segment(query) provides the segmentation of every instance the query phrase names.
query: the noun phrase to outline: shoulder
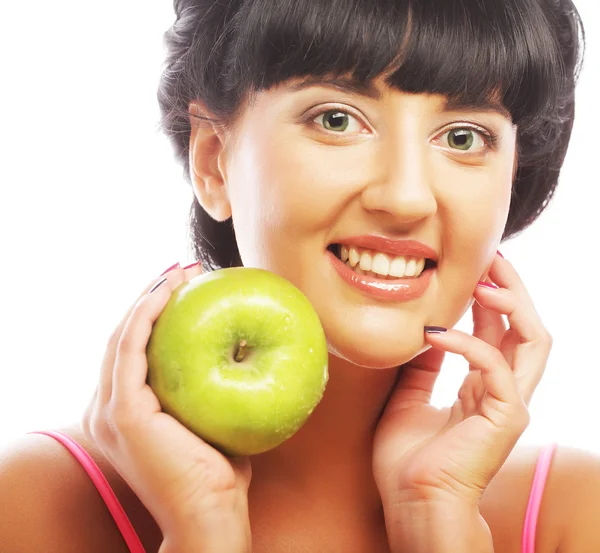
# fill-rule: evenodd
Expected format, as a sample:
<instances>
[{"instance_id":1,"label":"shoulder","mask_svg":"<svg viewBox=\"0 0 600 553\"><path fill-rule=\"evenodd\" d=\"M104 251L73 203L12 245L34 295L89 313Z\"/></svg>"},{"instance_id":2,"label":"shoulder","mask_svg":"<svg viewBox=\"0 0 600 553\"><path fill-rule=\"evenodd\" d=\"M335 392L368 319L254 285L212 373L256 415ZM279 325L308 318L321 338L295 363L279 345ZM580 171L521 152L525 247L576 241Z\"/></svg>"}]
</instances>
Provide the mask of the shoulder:
<instances>
[{"instance_id":1,"label":"shoulder","mask_svg":"<svg viewBox=\"0 0 600 553\"><path fill-rule=\"evenodd\" d=\"M558 445L553 455L541 502L537 523L535 546L535 553L572 553L582 551L600 551L600 510L597 505L600 494L600 456L580 449ZM521 543L526 511L534 475L541 451L541 446L518 446L486 490L481 505L481 511L492 533L496 553L522 551Z\"/></svg>"},{"instance_id":2,"label":"shoulder","mask_svg":"<svg viewBox=\"0 0 600 553\"><path fill-rule=\"evenodd\" d=\"M65 553L128 552L127 547L99 493L80 464L64 446L48 436L32 434L26 435L6 446L0 452L0 510L3 514L0 518L0 550L12 553L27 553L40 551ZM69 435L84 447L96 462L120 499L117 489L123 487L117 482L118 476L89 444L84 444L74 428L62 432Z\"/></svg>"},{"instance_id":3,"label":"shoulder","mask_svg":"<svg viewBox=\"0 0 600 553\"><path fill-rule=\"evenodd\" d=\"M560 537L556 553L575 553L587 551L600 551L600 455L579 448L569 447L558 447L555 455L554 466L557 475L552 490L552 500L556 523L560 526Z\"/></svg>"}]
</instances>

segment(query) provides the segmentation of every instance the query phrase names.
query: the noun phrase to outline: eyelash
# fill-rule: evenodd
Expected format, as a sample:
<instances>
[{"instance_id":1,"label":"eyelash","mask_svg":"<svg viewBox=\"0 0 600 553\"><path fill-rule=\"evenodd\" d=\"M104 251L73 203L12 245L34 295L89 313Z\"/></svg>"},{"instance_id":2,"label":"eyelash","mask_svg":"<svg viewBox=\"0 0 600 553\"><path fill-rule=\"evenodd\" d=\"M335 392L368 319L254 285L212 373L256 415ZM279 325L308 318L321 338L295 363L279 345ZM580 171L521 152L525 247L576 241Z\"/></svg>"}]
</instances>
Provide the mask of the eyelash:
<instances>
[{"instance_id":1,"label":"eyelash","mask_svg":"<svg viewBox=\"0 0 600 553\"><path fill-rule=\"evenodd\" d=\"M499 135L492 131L488 131L472 125L459 125L446 130L441 136L454 130L467 129L474 131L480 135L484 140L488 149L496 151L499 140ZM358 120L360 119L357 115L345 108L332 106L321 110L317 112L310 113L306 118L307 122L313 122L318 117L324 114L332 112L337 113L343 113L351 116ZM460 150L453 150L459 153L459 155L468 155L472 152L466 151L461 153ZM328 131L323 129L330 134L340 134L333 131Z\"/></svg>"}]
</instances>

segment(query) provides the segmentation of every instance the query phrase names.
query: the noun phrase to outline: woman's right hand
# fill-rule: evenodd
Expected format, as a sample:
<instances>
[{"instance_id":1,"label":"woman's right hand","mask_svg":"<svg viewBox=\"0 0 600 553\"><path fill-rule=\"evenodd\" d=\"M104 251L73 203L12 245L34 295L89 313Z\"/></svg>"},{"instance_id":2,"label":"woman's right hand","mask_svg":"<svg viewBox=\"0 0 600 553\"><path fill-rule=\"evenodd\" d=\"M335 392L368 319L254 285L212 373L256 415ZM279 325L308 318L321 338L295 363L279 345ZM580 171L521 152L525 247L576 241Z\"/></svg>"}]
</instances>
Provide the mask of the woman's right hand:
<instances>
[{"instance_id":1,"label":"woman's right hand","mask_svg":"<svg viewBox=\"0 0 600 553\"><path fill-rule=\"evenodd\" d=\"M198 265L184 270L178 266L150 284L127 313L109 340L101 368L100 380L93 398L83 417L82 426L87 437L92 439L154 517L163 534L163 551L250 553L251 539L248 511L248 493L252 472L249 457L228 458L191 432L174 418L163 412L156 396L146 382L148 368L146 349L153 325L166 305L173 291L177 286L203 272ZM168 279L150 294L151 287L164 278Z\"/></svg>"}]
</instances>

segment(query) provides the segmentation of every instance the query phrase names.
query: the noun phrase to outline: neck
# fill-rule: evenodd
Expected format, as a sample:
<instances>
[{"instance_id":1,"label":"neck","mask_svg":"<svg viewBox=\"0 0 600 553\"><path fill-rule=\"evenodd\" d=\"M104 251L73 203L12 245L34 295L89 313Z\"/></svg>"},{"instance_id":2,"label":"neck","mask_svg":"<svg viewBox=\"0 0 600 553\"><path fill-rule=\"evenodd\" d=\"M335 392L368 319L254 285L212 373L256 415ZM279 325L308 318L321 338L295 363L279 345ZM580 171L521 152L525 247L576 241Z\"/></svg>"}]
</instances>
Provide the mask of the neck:
<instances>
[{"instance_id":1,"label":"neck","mask_svg":"<svg viewBox=\"0 0 600 553\"><path fill-rule=\"evenodd\" d=\"M262 487L272 483L277 486L284 485L289 489L299 489L305 497L309 489L314 489L319 496L324 496L327 489L339 496L338 486L357 499L368 494L374 502L379 500L372 477L372 444L376 427L396 380L398 369L370 369L354 365L330 354L329 361L329 379L322 399L305 424L296 434L275 449L252 457L253 481L260 480Z\"/></svg>"}]
</instances>

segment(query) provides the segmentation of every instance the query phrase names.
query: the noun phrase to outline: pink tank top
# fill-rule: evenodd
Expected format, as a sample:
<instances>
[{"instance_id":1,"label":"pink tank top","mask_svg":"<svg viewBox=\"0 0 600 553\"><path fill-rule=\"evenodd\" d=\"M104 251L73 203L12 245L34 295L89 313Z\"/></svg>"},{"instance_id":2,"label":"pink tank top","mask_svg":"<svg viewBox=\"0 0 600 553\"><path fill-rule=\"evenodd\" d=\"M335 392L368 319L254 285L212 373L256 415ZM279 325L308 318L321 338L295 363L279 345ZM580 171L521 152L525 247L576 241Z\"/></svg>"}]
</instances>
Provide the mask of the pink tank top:
<instances>
[{"instance_id":1,"label":"pink tank top","mask_svg":"<svg viewBox=\"0 0 600 553\"><path fill-rule=\"evenodd\" d=\"M123 508L119 502L105 477L95 462L79 444L66 435L55 431L36 431L28 434L43 434L54 438L67 448L87 473L103 499L116 523L131 553L145 553L143 546ZM526 512L522 537L521 553L534 553L535 540L538 517L542 498L553 455L557 446L555 442L542 447L538 460L535 471Z\"/></svg>"}]
</instances>

